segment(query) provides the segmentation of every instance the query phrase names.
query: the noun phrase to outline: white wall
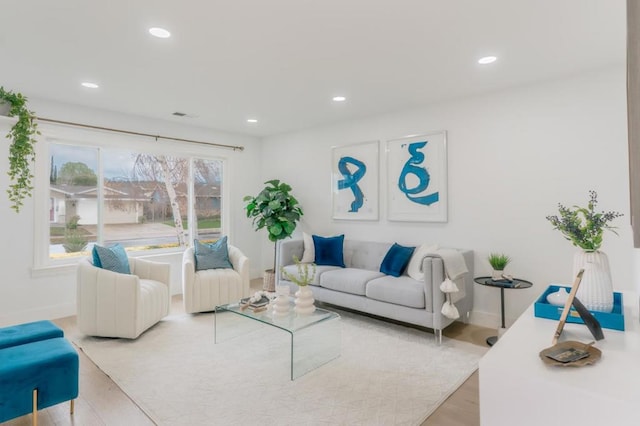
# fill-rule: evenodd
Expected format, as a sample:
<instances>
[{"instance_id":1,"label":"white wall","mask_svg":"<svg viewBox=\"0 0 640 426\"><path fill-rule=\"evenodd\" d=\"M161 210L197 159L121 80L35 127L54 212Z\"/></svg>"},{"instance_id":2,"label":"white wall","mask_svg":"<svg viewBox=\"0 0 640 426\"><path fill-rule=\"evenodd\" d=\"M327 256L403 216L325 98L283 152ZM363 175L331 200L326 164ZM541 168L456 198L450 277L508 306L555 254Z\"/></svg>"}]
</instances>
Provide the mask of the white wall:
<instances>
[{"instance_id":1,"label":"white wall","mask_svg":"<svg viewBox=\"0 0 640 426\"><path fill-rule=\"evenodd\" d=\"M230 172L225 183L230 186L230 217L229 232L231 243L241 248L251 260L260 258L259 236L252 230L250 221L244 217L242 197L253 192L262 184L260 168L261 145L256 138L219 132L211 130L104 111L81 108L42 100L30 99L29 106L38 116L48 118L116 128L146 133L234 145L245 146L244 152L165 141L103 133L98 136L134 144L144 150L158 144L171 144L180 148L182 153L200 152L229 158ZM4 171L8 170L8 139L0 149L0 189L0 228L3 241L0 268L2 275L0 282L0 326L24 321L67 316L75 313L75 271L69 269L62 271L33 271L34 249L34 198L27 199L21 212L17 214L11 209L4 190L9 186L9 178ZM87 131L41 123L42 138L61 135L77 139L89 136L96 137ZM157 260L170 262L172 266L172 290L173 294L181 292L181 254L157 257ZM12 124L5 119L0 122L0 132L3 136ZM260 276L260 262L252 262L252 276ZM38 164L44 168L48 167L48 159Z\"/></svg>"},{"instance_id":2,"label":"white wall","mask_svg":"<svg viewBox=\"0 0 640 426\"><path fill-rule=\"evenodd\" d=\"M636 290L632 280L632 243L628 219L629 203L626 119L625 69L621 66L557 81L391 114L265 139L262 159L263 179L279 178L292 184L294 194L303 204L305 214L302 229L324 235L345 233L347 238L416 244L426 242L475 250L475 277L491 273L485 256L494 251L507 253L514 259L506 271L535 283L532 289L506 291L506 316L509 324L551 283L572 283L572 256L576 250L544 217L557 213L557 203L586 205L589 189L599 192L600 209L622 211L626 216L616 220L619 236L607 232L603 247L610 257L615 290ZM331 147L379 139L383 148L384 140L438 130L448 131L449 218L447 223L400 223L386 221L384 154L381 150L381 219L376 222L335 221L331 219L330 170ZM500 310L498 290L476 285L473 322L496 326ZM271 252L265 248L262 261L266 267L271 261Z\"/></svg>"}]
</instances>

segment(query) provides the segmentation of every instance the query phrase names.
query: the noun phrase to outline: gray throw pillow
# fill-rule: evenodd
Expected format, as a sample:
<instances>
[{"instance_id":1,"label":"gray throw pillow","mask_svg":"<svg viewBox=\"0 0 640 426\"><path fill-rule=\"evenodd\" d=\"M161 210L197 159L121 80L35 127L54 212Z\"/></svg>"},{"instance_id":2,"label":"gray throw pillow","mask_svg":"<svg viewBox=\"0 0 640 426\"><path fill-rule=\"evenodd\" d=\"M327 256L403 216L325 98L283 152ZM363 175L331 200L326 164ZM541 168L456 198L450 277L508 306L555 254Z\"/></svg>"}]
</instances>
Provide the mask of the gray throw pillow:
<instances>
[{"instance_id":1,"label":"gray throw pillow","mask_svg":"<svg viewBox=\"0 0 640 426\"><path fill-rule=\"evenodd\" d=\"M198 240L194 240L195 263L195 267L197 271L210 269L233 268L228 256L227 236L224 236L215 243L211 244L200 243Z\"/></svg>"}]
</instances>

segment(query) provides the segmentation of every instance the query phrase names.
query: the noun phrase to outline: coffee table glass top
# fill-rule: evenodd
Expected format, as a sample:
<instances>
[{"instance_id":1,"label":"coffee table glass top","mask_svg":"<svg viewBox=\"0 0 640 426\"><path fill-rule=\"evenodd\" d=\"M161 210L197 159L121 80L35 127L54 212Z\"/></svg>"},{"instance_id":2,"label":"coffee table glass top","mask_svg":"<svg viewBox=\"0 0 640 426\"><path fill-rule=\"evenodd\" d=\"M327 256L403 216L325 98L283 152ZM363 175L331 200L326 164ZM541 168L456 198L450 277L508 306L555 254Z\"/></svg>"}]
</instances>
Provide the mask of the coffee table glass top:
<instances>
[{"instance_id":1,"label":"coffee table glass top","mask_svg":"<svg viewBox=\"0 0 640 426\"><path fill-rule=\"evenodd\" d=\"M290 304L289 315L279 317L274 315L271 309L261 311L256 313L251 308L241 309L239 303L235 303L217 306L215 311L230 311L243 316L280 328L289 332L295 332L303 329L317 323L341 317L337 313L316 307L315 311L311 314L299 315L295 313L294 308L295 304L292 298Z\"/></svg>"}]
</instances>

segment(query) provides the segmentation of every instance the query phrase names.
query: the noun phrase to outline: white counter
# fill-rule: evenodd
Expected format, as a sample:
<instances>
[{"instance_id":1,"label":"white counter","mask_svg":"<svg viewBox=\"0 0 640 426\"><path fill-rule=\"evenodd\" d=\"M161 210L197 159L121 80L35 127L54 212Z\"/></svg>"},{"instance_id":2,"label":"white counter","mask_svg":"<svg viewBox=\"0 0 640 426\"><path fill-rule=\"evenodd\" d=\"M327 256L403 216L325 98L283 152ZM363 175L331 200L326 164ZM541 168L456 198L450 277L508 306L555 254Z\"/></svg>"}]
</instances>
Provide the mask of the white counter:
<instances>
[{"instance_id":1,"label":"white counter","mask_svg":"<svg viewBox=\"0 0 640 426\"><path fill-rule=\"evenodd\" d=\"M638 297L628 291L623 297L625 316L625 332L603 328L605 339L593 345L602 351L602 358L593 365L581 367L546 366L539 357L539 352L550 346L558 321L535 317L532 304L479 362L480 416L482 426L569 425L594 425L603 426L640 425L640 324L638 318ZM566 324L559 341L574 340L587 343L594 339L585 325L578 324Z\"/></svg>"}]
</instances>

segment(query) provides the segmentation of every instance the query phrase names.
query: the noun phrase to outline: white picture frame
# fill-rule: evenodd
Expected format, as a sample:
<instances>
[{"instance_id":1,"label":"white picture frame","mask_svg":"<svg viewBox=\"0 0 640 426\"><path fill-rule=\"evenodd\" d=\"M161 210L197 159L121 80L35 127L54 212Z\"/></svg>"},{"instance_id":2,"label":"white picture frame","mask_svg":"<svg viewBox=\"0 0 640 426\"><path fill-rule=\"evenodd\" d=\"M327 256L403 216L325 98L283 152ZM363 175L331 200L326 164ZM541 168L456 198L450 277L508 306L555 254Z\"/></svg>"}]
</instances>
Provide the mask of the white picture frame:
<instances>
[{"instance_id":1,"label":"white picture frame","mask_svg":"<svg viewBox=\"0 0 640 426\"><path fill-rule=\"evenodd\" d=\"M387 187L387 207L388 221L435 222L447 222L448 218L447 163L447 143L446 130L419 135L414 135L386 141Z\"/></svg>"},{"instance_id":2,"label":"white picture frame","mask_svg":"<svg viewBox=\"0 0 640 426\"><path fill-rule=\"evenodd\" d=\"M365 220L374 221L379 219L379 151L380 141L376 140L349 145L332 147L331 185L332 199L332 219L337 220Z\"/></svg>"}]
</instances>

